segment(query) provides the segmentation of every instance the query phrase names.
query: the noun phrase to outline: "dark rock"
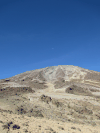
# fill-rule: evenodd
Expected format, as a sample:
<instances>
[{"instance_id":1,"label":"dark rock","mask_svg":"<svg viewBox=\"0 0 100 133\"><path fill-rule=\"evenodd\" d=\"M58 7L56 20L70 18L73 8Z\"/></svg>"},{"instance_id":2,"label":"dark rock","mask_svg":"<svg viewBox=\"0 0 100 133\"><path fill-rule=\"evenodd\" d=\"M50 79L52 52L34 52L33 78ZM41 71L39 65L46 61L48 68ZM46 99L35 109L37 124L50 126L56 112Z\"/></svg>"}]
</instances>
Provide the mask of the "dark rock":
<instances>
[{"instance_id":1,"label":"dark rock","mask_svg":"<svg viewBox=\"0 0 100 133\"><path fill-rule=\"evenodd\" d=\"M76 129L76 127L71 127L71 129Z\"/></svg>"},{"instance_id":2,"label":"dark rock","mask_svg":"<svg viewBox=\"0 0 100 133\"><path fill-rule=\"evenodd\" d=\"M52 97L46 96L44 94L40 96L41 101L43 101L47 103L51 102L52 99L50 98Z\"/></svg>"},{"instance_id":3,"label":"dark rock","mask_svg":"<svg viewBox=\"0 0 100 133\"><path fill-rule=\"evenodd\" d=\"M18 107L16 110L18 114L26 114L28 112L22 107Z\"/></svg>"},{"instance_id":4,"label":"dark rock","mask_svg":"<svg viewBox=\"0 0 100 133\"><path fill-rule=\"evenodd\" d=\"M14 126L13 124L13 128L12 126L13 130L20 129L20 126L15 124Z\"/></svg>"}]
</instances>

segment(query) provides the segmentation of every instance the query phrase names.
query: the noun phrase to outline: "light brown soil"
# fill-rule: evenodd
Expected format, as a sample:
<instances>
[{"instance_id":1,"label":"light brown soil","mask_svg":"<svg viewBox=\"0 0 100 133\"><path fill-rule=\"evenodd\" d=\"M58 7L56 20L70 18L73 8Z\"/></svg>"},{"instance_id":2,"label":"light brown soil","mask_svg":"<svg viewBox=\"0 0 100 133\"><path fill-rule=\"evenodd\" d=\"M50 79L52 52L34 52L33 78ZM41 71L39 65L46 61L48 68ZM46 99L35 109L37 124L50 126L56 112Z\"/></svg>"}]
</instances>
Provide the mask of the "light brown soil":
<instances>
[{"instance_id":1,"label":"light brown soil","mask_svg":"<svg viewBox=\"0 0 100 133\"><path fill-rule=\"evenodd\" d=\"M4 133L8 132L9 133L22 133L26 132L35 133L50 133L48 132L55 133L67 133L65 132L74 133L86 133L84 132L91 133L99 133L100 129L100 99L95 98L87 96L78 95L65 93L58 93L53 91L53 87L52 89L49 82L48 84L50 86L46 89L40 90L38 90L34 93L28 92L30 93L22 93L19 95L14 95L9 97L3 98L0 99L0 132ZM9 121L14 123L10 125L9 127L8 125ZM16 125L16 128L14 128L14 125ZM21 128L17 129L17 126ZM91 102L93 99L94 103ZM45 98L42 97L46 96L45 97Z\"/></svg>"}]
</instances>

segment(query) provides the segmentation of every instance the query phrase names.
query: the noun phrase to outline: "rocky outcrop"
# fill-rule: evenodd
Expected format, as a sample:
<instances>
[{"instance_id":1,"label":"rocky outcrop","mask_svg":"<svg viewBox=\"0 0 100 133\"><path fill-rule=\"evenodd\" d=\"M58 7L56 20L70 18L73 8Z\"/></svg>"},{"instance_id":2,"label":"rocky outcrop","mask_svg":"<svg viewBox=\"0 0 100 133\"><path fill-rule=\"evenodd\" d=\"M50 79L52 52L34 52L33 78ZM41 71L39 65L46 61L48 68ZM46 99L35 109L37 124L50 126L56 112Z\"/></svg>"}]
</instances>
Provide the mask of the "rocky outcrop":
<instances>
[{"instance_id":1,"label":"rocky outcrop","mask_svg":"<svg viewBox=\"0 0 100 133\"><path fill-rule=\"evenodd\" d=\"M66 88L65 92L68 93L72 94L81 95L92 96L92 94L88 89L80 87L75 85L73 85L69 86L68 88Z\"/></svg>"}]
</instances>

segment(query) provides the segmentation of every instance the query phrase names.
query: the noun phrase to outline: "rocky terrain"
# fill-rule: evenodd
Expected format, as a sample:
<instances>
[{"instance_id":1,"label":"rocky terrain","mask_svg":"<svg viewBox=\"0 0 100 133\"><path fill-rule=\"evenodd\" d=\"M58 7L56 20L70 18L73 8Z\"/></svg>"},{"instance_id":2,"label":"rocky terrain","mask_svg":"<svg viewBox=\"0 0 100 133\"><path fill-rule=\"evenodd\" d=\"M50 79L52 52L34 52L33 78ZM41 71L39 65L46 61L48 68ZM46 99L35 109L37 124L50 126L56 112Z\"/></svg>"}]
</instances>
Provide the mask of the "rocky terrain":
<instances>
[{"instance_id":1,"label":"rocky terrain","mask_svg":"<svg viewBox=\"0 0 100 133\"><path fill-rule=\"evenodd\" d=\"M34 70L25 72L14 76L10 78L0 80L0 132L3 133L26 133L24 132L33 133L100 133L100 82L99 84L100 78L100 72L98 72L78 67L79 66L65 65L61 65L59 66L55 66Z\"/></svg>"}]
</instances>

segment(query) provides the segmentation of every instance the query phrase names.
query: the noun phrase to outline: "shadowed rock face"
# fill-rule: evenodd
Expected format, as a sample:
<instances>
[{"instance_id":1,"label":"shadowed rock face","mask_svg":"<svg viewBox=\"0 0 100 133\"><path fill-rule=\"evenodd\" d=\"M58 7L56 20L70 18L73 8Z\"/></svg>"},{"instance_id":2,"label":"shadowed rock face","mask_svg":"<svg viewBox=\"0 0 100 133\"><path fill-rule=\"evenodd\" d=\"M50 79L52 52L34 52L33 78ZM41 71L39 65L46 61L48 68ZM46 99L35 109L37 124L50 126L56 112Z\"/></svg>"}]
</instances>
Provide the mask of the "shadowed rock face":
<instances>
[{"instance_id":1,"label":"shadowed rock face","mask_svg":"<svg viewBox=\"0 0 100 133\"><path fill-rule=\"evenodd\" d=\"M63 78L59 78L56 82L55 80L54 86L56 89L60 88L66 85L66 83L64 79Z\"/></svg>"},{"instance_id":2,"label":"shadowed rock face","mask_svg":"<svg viewBox=\"0 0 100 133\"><path fill-rule=\"evenodd\" d=\"M65 75L64 71L60 68L58 68L56 72L56 77L59 78L61 77L62 79Z\"/></svg>"},{"instance_id":3,"label":"shadowed rock face","mask_svg":"<svg viewBox=\"0 0 100 133\"><path fill-rule=\"evenodd\" d=\"M17 95L23 93L29 93L29 92L33 93L36 92L29 87L8 87L0 89L0 97L10 96L13 95Z\"/></svg>"},{"instance_id":4,"label":"shadowed rock face","mask_svg":"<svg viewBox=\"0 0 100 133\"><path fill-rule=\"evenodd\" d=\"M92 72L88 71L90 72L87 72L87 76L86 74L85 79L90 80L88 79L98 81L100 82L100 72L94 72L96 71Z\"/></svg>"},{"instance_id":5,"label":"shadowed rock face","mask_svg":"<svg viewBox=\"0 0 100 133\"><path fill-rule=\"evenodd\" d=\"M89 90L75 85L71 85L70 87L66 88L65 92L67 93L79 95L83 95L92 96L92 94Z\"/></svg>"},{"instance_id":6,"label":"shadowed rock face","mask_svg":"<svg viewBox=\"0 0 100 133\"><path fill-rule=\"evenodd\" d=\"M46 89L48 86L44 83L46 82L40 82L37 80L33 80L35 81L30 81L26 84L32 88L41 89Z\"/></svg>"}]
</instances>

